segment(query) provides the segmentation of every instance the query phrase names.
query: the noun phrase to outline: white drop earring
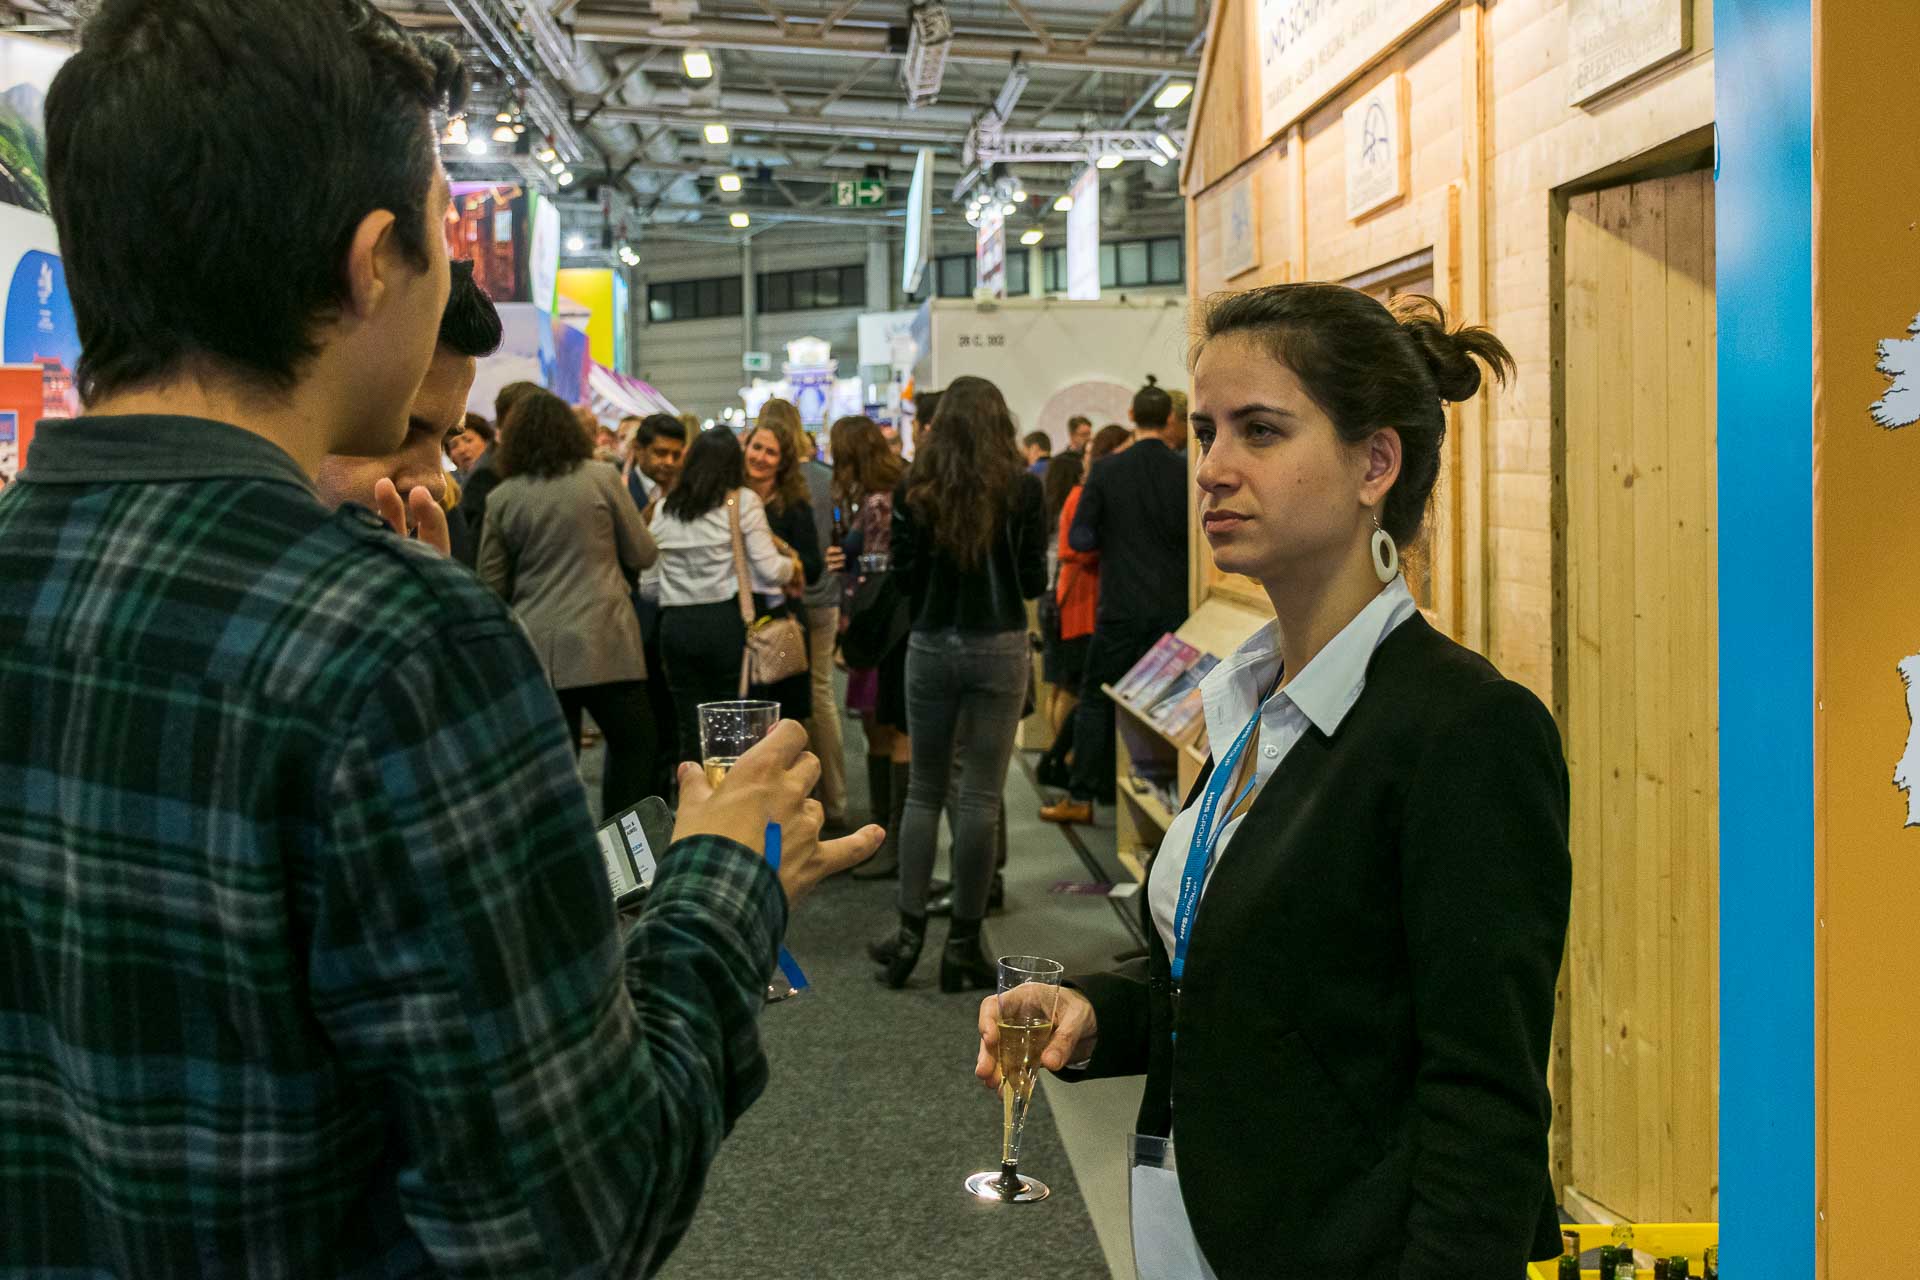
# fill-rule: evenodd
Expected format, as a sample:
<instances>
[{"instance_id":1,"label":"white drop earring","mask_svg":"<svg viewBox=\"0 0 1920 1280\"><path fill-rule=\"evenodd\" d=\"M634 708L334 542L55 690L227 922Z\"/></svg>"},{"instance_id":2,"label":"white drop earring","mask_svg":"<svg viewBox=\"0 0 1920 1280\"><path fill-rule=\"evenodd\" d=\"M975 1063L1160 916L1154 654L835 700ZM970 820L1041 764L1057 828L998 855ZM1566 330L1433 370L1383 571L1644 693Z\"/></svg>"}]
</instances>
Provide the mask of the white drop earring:
<instances>
[{"instance_id":1,"label":"white drop earring","mask_svg":"<svg viewBox=\"0 0 1920 1280\"><path fill-rule=\"evenodd\" d=\"M1377 577L1384 584L1392 582L1399 572L1399 553L1395 540L1382 528L1377 512L1372 517L1374 529L1371 539L1371 552Z\"/></svg>"}]
</instances>

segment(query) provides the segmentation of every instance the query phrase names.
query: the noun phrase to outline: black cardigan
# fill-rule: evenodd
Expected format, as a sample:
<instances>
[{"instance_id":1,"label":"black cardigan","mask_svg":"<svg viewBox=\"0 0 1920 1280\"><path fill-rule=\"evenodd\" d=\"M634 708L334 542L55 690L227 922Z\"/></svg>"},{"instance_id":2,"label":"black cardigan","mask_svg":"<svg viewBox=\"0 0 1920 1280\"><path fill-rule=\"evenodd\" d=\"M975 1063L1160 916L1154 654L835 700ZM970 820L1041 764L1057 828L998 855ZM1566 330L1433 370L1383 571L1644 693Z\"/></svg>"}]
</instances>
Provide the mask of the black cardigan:
<instances>
[{"instance_id":1,"label":"black cardigan","mask_svg":"<svg viewBox=\"0 0 1920 1280\"><path fill-rule=\"evenodd\" d=\"M1037 478L1024 470L1016 476L1001 523L981 565L965 570L933 542L931 528L915 516L905 496L911 476L901 481L894 494L891 536L892 569L910 601L913 631L954 630L972 632L1025 631L1028 625L1024 601L1038 597L1047 585L1046 551L1048 542L1042 486Z\"/></svg>"},{"instance_id":2,"label":"black cardigan","mask_svg":"<svg viewBox=\"0 0 1920 1280\"><path fill-rule=\"evenodd\" d=\"M1382 642L1371 660L1364 692L1332 738L1311 727L1265 785L1216 870L1195 920L1183 990L1177 1054L1170 1036L1169 957L1149 914L1150 956L1124 970L1075 980L1098 1012L1097 1050L1082 1078L1147 1073L1139 1130L1176 1138L1182 1192L1199 1244L1222 1280L1242 1277L1363 1280L1523 1276L1525 1263L1560 1251L1547 1145L1551 1108L1546 1081L1554 1000L1569 911L1568 781L1557 727L1537 698L1414 616Z\"/></svg>"}]
</instances>

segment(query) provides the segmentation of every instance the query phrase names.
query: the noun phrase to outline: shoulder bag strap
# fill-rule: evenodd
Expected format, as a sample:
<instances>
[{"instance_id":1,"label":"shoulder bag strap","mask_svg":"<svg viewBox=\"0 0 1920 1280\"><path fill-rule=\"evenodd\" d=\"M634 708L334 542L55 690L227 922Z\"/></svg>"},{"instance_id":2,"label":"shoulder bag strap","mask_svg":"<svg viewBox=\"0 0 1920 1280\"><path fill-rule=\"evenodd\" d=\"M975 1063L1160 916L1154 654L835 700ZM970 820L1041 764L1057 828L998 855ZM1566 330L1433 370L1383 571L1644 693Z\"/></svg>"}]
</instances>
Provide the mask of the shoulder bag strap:
<instances>
[{"instance_id":1,"label":"shoulder bag strap","mask_svg":"<svg viewBox=\"0 0 1920 1280\"><path fill-rule=\"evenodd\" d=\"M734 564L736 572L739 604L744 628L750 637L757 611L754 604L744 541L738 491L728 496L726 501L729 513ZM743 644L739 682L739 697L745 700L750 686L751 646Z\"/></svg>"}]
</instances>

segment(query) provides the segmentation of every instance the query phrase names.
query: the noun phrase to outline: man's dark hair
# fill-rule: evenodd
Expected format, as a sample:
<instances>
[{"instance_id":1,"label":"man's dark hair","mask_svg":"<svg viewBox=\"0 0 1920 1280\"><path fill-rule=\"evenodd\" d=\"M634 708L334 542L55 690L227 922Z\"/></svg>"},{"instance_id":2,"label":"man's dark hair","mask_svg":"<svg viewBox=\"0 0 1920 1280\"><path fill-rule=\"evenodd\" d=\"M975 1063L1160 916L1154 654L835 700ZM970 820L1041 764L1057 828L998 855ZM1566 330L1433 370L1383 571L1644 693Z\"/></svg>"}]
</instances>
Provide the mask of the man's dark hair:
<instances>
[{"instance_id":1,"label":"man's dark hair","mask_svg":"<svg viewBox=\"0 0 1920 1280\"><path fill-rule=\"evenodd\" d=\"M1035 431L1023 436L1023 446L1041 448L1047 456L1052 454L1052 445L1050 437L1045 432Z\"/></svg>"},{"instance_id":2,"label":"man's dark hair","mask_svg":"<svg viewBox=\"0 0 1920 1280\"><path fill-rule=\"evenodd\" d=\"M492 300L475 279L473 261L458 260L451 263L451 287L448 304L443 312L438 338L439 344L465 357L482 358L495 354L503 341L504 333L502 321Z\"/></svg>"},{"instance_id":3,"label":"man's dark hair","mask_svg":"<svg viewBox=\"0 0 1920 1280\"><path fill-rule=\"evenodd\" d=\"M505 385L496 394L494 405L495 409L494 423L497 431L504 433L508 430L510 414L523 401L546 390L540 384L529 381L516 381Z\"/></svg>"},{"instance_id":4,"label":"man's dark hair","mask_svg":"<svg viewBox=\"0 0 1920 1280\"><path fill-rule=\"evenodd\" d=\"M513 421L498 447L497 466L502 479L523 474L544 479L565 476L593 457L593 441L583 432L571 406L545 390L525 398L516 408Z\"/></svg>"},{"instance_id":5,"label":"man's dark hair","mask_svg":"<svg viewBox=\"0 0 1920 1280\"><path fill-rule=\"evenodd\" d=\"M655 439L663 437L680 441L684 444L687 438L687 428L675 415L656 413L642 418L635 442L644 446L652 443Z\"/></svg>"},{"instance_id":6,"label":"man's dark hair","mask_svg":"<svg viewBox=\"0 0 1920 1280\"><path fill-rule=\"evenodd\" d=\"M83 351L77 370L78 390L89 401L166 376L190 362L209 361L272 387L286 389L316 348L312 331L345 300L343 259L357 225L376 209L393 212L397 245L418 268L428 264L428 206L438 162L431 112L463 104L466 83L460 56L443 41L409 33L363 0L100 0L75 52L53 80L45 111L50 196Z\"/></svg>"},{"instance_id":7,"label":"man's dark hair","mask_svg":"<svg viewBox=\"0 0 1920 1280\"><path fill-rule=\"evenodd\" d=\"M667 515L685 522L692 522L721 506L733 492L745 485L745 465L742 445L729 429L721 427L703 431L691 442L684 458L680 478L666 499L664 510Z\"/></svg>"},{"instance_id":8,"label":"man's dark hair","mask_svg":"<svg viewBox=\"0 0 1920 1280\"><path fill-rule=\"evenodd\" d=\"M1131 407L1134 423L1140 430L1155 431L1165 428L1172 414L1172 400L1169 394L1158 386L1156 377L1148 375L1147 384L1138 391L1133 398Z\"/></svg>"},{"instance_id":9,"label":"man's dark hair","mask_svg":"<svg viewBox=\"0 0 1920 1280\"><path fill-rule=\"evenodd\" d=\"M497 433L492 423L481 415L469 412L465 417L463 424L464 429L474 434L490 445L496 443Z\"/></svg>"},{"instance_id":10,"label":"man's dark hair","mask_svg":"<svg viewBox=\"0 0 1920 1280\"><path fill-rule=\"evenodd\" d=\"M1067 422L1067 430L1070 436L1075 429L1081 426L1092 427L1091 419L1083 415L1072 415Z\"/></svg>"}]
</instances>

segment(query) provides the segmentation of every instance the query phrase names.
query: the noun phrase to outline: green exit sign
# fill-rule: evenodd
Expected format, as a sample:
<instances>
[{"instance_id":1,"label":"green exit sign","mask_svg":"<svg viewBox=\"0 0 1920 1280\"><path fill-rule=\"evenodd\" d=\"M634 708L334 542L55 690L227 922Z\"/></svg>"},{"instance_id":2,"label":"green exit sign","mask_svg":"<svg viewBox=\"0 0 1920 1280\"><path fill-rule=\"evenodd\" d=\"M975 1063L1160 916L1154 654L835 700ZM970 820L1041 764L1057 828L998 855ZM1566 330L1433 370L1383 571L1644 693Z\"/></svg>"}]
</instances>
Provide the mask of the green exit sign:
<instances>
[{"instance_id":1,"label":"green exit sign","mask_svg":"<svg viewBox=\"0 0 1920 1280\"><path fill-rule=\"evenodd\" d=\"M835 204L840 207L866 207L883 205L886 197L886 186L884 182L876 179L853 180L835 182Z\"/></svg>"}]
</instances>

